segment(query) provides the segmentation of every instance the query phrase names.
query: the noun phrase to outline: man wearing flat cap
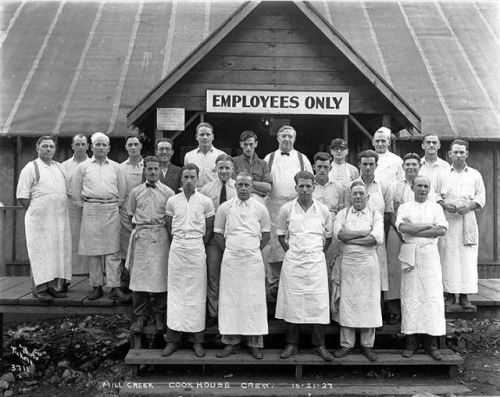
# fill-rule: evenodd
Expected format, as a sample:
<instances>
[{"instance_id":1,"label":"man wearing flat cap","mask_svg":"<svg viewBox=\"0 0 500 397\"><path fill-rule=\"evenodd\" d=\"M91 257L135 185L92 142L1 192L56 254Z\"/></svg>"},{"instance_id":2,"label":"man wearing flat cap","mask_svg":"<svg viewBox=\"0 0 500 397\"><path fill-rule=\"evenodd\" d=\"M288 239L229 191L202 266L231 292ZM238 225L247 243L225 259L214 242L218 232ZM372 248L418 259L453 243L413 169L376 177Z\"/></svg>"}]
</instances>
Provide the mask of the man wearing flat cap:
<instances>
[{"instance_id":1,"label":"man wearing flat cap","mask_svg":"<svg viewBox=\"0 0 500 397\"><path fill-rule=\"evenodd\" d=\"M336 138L331 141L330 150L333 160L331 164L331 169L329 175L329 180L337 183L341 185L345 188L348 187L351 182L359 177L359 172L356 167L346 162L346 158L348 153L348 144L344 139Z\"/></svg>"}]
</instances>

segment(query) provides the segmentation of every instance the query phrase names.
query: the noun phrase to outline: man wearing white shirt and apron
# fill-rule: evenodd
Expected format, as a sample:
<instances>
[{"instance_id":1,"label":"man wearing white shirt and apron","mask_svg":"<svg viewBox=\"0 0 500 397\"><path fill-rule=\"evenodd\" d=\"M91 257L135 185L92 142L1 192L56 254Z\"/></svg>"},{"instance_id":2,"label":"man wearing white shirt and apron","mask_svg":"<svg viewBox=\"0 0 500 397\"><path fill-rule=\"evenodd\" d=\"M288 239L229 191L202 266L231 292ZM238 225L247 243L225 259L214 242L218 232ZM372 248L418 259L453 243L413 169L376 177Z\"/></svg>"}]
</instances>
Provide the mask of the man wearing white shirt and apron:
<instances>
[{"instance_id":1,"label":"man wearing white shirt and apron","mask_svg":"<svg viewBox=\"0 0 500 397\"><path fill-rule=\"evenodd\" d=\"M440 361L442 357L437 349L436 336L446 335L446 327L443 294L441 264L437 245L439 236L445 235L448 225L442 208L436 203L428 198L431 187L430 177L418 176L411 182L414 193L414 200L404 203L399 207L396 223L397 228L404 234L404 241L400 251L401 268L401 303L402 315L401 332L407 335L406 348L402 355L406 358L410 358L418 347L418 336L422 335L424 350L434 359Z\"/></svg>"},{"instance_id":2,"label":"man wearing white shirt and apron","mask_svg":"<svg viewBox=\"0 0 500 397\"><path fill-rule=\"evenodd\" d=\"M202 358L205 354L202 345L204 338L206 308L207 276L205 245L211 238L213 233L214 209L212 201L196 190L199 173L199 169L195 164L187 163L182 168L182 179L183 191L168 200L166 211L167 231L171 241L168 262L167 332L166 337L167 344L161 355L169 356L176 351L181 340L181 333L189 333L195 355Z\"/></svg>"},{"instance_id":3,"label":"man wearing white shirt and apron","mask_svg":"<svg viewBox=\"0 0 500 397\"><path fill-rule=\"evenodd\" d=\"M247 342L252 356L257 359L263 359L263 335L268 333L265 281L265 268L262 257L261 251L269 241L270 229L270 221L268 212L264 205L251 196L252 192L252 175L245 172L238 174L236 180L237 197L222 203L217 212L214 229L217 242L224 254L221 266L219 310L219 328L225 348L216 354L221 359L239 351L239 346L242 335L247 336Z\"/></svg>"},{"instance_id":4,"label":"man wearing white shirt and apron","mask_svg":"<svg viewBox=\"0 0 500 397\"><path fill-rule=\"evenodd\" d=\"M440 138L435 134L427 134L423 137L422 146L425 154L421 161L421 166L419 174L427 176L430 178L432 188L435 190L438 176L441 172L450 170L450 164L446 161L438 157L438 152L441 147Z\"/></svg>"},{"instance_id":5,"label":"man wearing white shirt and apron","mask_svg":"<svg viewBox=\"0 0 500 397\"><path fill-rule=\"evenodd\" d=\"M356 337L356 328L360 329L361 346L364 355L371 361L377 361L377 355L372 349L375 338L375 328L382 326L382 320L380 302L381 291L380 284L380 271L376 249L377 245L383 244L383 219L381 213L366 205L369 197L366 187L362 181L353 181L350 187L350 192L352 207L341 210L337 215L334 225L334 236L343 242L340 276L340 301L336 318L341 326L340 339L341 349L335 352L334 356L338 358L346 356L354 348Z\"/></svg>"},{"instance_id":6,"label":"man wearing white shirt and apron","mask_svg":"<svg viewBox=\"0 0 500 397\"><path fill-rule=\"evenodd\" d=\"M389 183L395 180L401 180L404 176L402 168L402 159L397 155L389 151L389 149L391 142L391 130L386 127L380 127L374 134L372 144L378 156L377 168L375 171L375 177L379 180Z\"/></svg>"},{"instance_id":7,"label":"man wearing white shirt and apron","mask_svg":"<svg viewBox=\"0 0 500 397\"><path fill-rule=\"evenodd\" d=\"M278 292L275 317L285 320L287 324L287 345L280 355L281 359L287 359L296 354L298 350L300 324L312 324L312 343L314 347L313 352L321 357L326 361L332 361L333 357L326 349L324 345L324 326L330 323L328 282L325 252L332 241L332 226L329 208L312 198L314 187L314 177L310 172L302 171L295 175L296 191L299 197L282 206L278 215L277 230L279 241L285 253Z\"/></svg>"},{"instance_id":8,"label":"man wearing white shirt and apron","mask_svg":"<svg viewBox=\"0 0 500 397\"><path fill-rule=\"evenodd\" d=\"M271 295L276 296L281 268L285 254L278 240L276 232L276 222L280 208L286 203L298 197L295 188L294 177L297 172L304 171L313 172L312 167L306 156L294 149L294 143L296 139L296 132L294 128L288 125L281 126L277 133L277 138L279 145L279 149L265 156L265 160L269 167L272 180L272 188L270 193L266 200L266 205L270 215L271 221L271 234L269 246L264 249L264 259L268 267L268 279Z\"/></svg>"},{"instance_id":9,"label":"man wearing white shirt and apron","mask_svg":"<svg viewBox=\"0 0 500 397\"><path fill-rule=\"evenodd\" d=\"M33 296L41 301L49 302L56 298L64 298L67 294L54 290L57 278L71 281L71 238L69 217L67 205L67 196L65 176L60 164L52 160L56 146L53 138L49 136L41 136L36 143L38 158L30 162L22 169L19 178L16 195L19 202L26 209L25 222L26 241L34 285L32 289Z\"/></svg>"}]
</instances>

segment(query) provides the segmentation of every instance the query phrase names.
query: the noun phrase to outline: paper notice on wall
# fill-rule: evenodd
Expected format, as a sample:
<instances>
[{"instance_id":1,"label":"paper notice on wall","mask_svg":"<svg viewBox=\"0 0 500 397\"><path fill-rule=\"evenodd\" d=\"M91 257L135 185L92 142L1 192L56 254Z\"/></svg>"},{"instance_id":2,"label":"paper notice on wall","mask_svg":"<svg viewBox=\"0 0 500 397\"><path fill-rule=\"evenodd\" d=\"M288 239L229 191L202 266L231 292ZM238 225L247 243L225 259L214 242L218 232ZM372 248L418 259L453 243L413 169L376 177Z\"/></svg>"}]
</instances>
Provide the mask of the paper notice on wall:
<instances>
[{"instance_id":1,"label":"paper notice on wall","mask_svg":"<svg viewBox=\"0 0 500 397\"><path fill-rule=\"evenodd\" d=\"M157 130L168 131L183 131L185 127L185 108L157 108Z\"/></svg>"}]
</instances>

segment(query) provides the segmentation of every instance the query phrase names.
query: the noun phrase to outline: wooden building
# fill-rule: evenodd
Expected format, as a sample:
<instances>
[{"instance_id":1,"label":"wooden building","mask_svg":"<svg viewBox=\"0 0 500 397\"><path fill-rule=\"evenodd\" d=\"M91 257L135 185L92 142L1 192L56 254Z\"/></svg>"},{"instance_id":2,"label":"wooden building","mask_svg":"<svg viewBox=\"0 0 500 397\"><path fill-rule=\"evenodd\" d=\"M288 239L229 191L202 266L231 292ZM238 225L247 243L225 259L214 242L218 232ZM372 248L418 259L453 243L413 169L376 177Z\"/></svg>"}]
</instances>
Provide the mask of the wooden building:
<instances>
[{"instance_id":1,"label":"wooden building","mask_svg":"<svg viewBox=\"0 0 500 397\"><path fill-rule=\"evenodd\" d=\"M492 1L385 2L359 1L277 2L146 2L127 3L105 2L2 2L0 11L3 34L0 39L3 62L0 119L0 201L9 206L14 206L14 187L20 170L34 155L34 137L47 133L60 136L59 160L70 156L69 138L76 133L107 132L112 136L112 158L124 160L123 137L132 133L142 135L148 152L157 136L175 137L175 162L181 163L184 153L195 146L194 127L202 119L215 125L215 145L233 155L238 154L237 138L244 129L253 129L259 136L259 156L277 148L275 132L280 125L290 122L298 132L296 147L310 157L319 150L325 150L333 137L345 137L349 141L352 163L356 151L370 147L370 135L381 125L390 126L397 138L395 152L420 151L421 134L432 132L439 135L446 150L451 139L462 137L471 140L470 164L482 172L487 190L487 204L481 222L480 272L483 277L500 276L498 224L500 220L498 160L500 153L500 77L497 65L500 53L500 5ZM8 210L3 228L14 233L3 241L2 253L9 264L26 263L22 211ZM167 109L184 109L184 128L162 131L157 115ZM214 108L216 94L247 97L246 105ZM294 111L289 96L310 97L308 111ZM348 94L348 110L328 101ZM276 107L265 107L266 96L278 96Z\"/></svg>"}]
</instances>

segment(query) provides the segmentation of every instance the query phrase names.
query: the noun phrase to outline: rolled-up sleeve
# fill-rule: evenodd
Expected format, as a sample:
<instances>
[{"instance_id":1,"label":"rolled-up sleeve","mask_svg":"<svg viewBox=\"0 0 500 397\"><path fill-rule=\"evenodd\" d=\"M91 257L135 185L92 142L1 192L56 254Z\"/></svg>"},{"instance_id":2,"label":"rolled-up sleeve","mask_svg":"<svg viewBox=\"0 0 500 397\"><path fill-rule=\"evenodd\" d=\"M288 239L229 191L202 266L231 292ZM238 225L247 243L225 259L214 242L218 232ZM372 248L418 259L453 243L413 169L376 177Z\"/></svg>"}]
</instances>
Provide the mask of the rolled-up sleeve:
<instances>
[{"instance_id":1,"label":"rolled-up sleeve","mask_svg":"<svg viewBox=\"0 0 500 397\"><path fill-rule=\"evenodd\" d=\"M264 205L260 205L259 207L258 205L259 213L259 221L262 233L271 231L271 225L269 213L267 209Z\"/></svg>"},{"instance_id":2,"label":"rolled-up sleeve","mask_svg":"<svg viewBox=\"0 0 500 397\"><path fill-rule=\"evenodd\" d=\"M228 202L225 202L219 207L215 217L214 228L214 232L217 233L224 235L226 222L227 214L229 207Z\"/></svg>"},{"instance_id":3,"label":"rolled-up sleeve","mask_svg":"<svg viewBox=\"0 0 500 397\"><path fill-rule=\"evenodd\" d=\"M333 237L338 240L338 235L339 233L342 229L344 225L343 226L343 221L346 217L346 213L349 209L347 208L340 211L335 218L333 222Z\"/></svg>"},{"instance_id":4,"label":"rolled-up sleeve","mask_svg":"<svg viewBox=\"0 0 500 397\"><path fill-rule=\"evenodd\" d=\"M85 163L80 163L76 168L75 172L73 176L72 187L72 198L74 202L78 205L83 206L82 192L83 178Z\"/></svg>"},{"instance_id":5,"label":"rolled-up sleeve","mask_svg":"<svg viewBox=\"0 0 500 397\"><path fill-rule=\"evenodd\" d=\"M285 235L288 228L288 220L290 209L291 208L287 203L280 208L278 216L276 223L276 229L277 235Z\"/></svg>"},{"instance_id":6,"label":"rolled-up sleeve","mask_svg":"<svg viewBox=\"0 0 500 397\"><path fill-rule=\"evenodd\" d=\"M215 211L214 206L211 199L205 196L202 197L205 197L205 200L203 200L204 212L205 219L209 218L215 215Z\"/></svg>"},{"instance_id":7,"label":"rolled-up sleeve","mask_svg":"<svg viewBox=\"0 0 500 397\"><path fill-rule=\"evenodd\" d=\"M16 194L17 199L30 199L31 193L31 186L34 180L34 167L32 163L28 163L22 170L20 174L17 187Z\"/></svg>"},{"instance_id":8,"label":"rolled-up sleeve","mask_svg":"<svg viewBox=\"0 0 500 397\"><path fill-rule=\"evenodd\" d=\"M373 211L373 226L370 235L373 236L376 241L378 245L383 244L384 240L384 226L383 219L382 215L377 212L379 211Z\"/></svg>"},{"instance_id":9,"label":"rolled-up sleeve","mask_svg":"<svg viewBox=\"0 0 500 397\"><path fill-rule=\"evenodd\" d=\"M485 194L485 187L483 179L480 173L476 171L475 176L475 195L472 201L476 203L481 207L479 208L483 208L485 204L486 199Z\"/></svg>"}]
</instances>

